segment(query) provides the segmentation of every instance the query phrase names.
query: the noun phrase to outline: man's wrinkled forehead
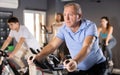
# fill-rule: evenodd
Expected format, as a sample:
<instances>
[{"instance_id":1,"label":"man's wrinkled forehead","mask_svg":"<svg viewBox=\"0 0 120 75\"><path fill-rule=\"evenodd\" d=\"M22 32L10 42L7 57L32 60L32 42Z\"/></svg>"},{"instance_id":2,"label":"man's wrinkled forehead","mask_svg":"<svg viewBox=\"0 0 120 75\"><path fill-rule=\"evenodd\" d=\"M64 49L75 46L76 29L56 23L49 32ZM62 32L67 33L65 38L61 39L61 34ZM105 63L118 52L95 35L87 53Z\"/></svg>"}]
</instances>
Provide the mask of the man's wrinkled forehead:
<instances>
[{"instance_id":1,"label":"man's wrinkled forehead","mask_svg":"<svg viewBox=\"0 0 120 75\"><path fill-rule=\"evenodd\" d=\"M64 11L65 9L70 7L71 9L72 11L73 9L76 14L81 14L82 12L80 5L75 3L69 3L71 4L66 4L64 7Z\"/></svg>"},{"instance_id":2,"label":"man's wrinkled forehead","mask_svg":"<svg viewBox=\"0 0 120 75\"><path fill-rule=\"evenodd\" d=\"M64 12L63 13L67 12L75 14L77 14L77 11L74 6L69 6L64 8Z\"/></svg>"}]
</instances>

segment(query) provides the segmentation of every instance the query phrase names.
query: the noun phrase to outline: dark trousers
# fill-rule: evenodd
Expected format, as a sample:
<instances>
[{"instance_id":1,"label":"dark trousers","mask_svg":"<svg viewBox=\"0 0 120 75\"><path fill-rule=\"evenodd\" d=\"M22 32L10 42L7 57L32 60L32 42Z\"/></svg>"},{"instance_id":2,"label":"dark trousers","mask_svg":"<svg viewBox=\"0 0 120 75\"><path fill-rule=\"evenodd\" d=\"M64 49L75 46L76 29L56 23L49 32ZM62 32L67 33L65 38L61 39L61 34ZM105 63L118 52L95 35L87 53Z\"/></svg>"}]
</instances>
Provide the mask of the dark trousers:
<instances>
[{"instance_id":1,"label":"dark trousers","mask_svg":"<svg viewBox=\"0 0 120 75\"><path fill-rule=\"evenodd\" d=\"M102 40L102 50L104 54L108 59L109 57L109 60L112 60L112 48L114 48L117 42L115 38L113 37L114 38L110 39L107 46L105 46L105 41L107 40Z\"/></svg>"},{"instance_id":2,"label":"dark trousers","mask_svg":"<svg viewBox=\"0 0 120 75\"><path fill-rule=\"evenodd\" d=\"M104 74L106 70L106 61L98 64L96 64L88 70L84 71L82 70L73 72L69 72L68 75L104 75Z\"/></svg>"},{"instance_id":3,"label":"dark trousers","mask_svg":"<svg viewBox=\"0 0 120 75\"><path fill-rule=\"evenodd\" d=\"M1 75L2 71L3 67L2 69L2 63L0 66L0 75Z\"/></svg>"}]
</instances>

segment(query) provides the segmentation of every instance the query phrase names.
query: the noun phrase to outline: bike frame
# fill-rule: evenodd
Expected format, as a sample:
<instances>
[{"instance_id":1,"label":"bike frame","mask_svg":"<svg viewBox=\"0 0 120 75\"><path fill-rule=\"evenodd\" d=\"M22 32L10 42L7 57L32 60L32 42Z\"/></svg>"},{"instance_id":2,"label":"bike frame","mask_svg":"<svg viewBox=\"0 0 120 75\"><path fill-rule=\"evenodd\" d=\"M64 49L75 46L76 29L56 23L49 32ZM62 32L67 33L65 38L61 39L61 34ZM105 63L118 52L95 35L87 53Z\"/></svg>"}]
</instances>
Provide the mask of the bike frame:
<instances>
[{"instance_id":1,"label":"bike frame","mask_svg":"<svg viewBox=\"0 0 120 75\"><path fill-rule=\"evenodd\" d=\"M2 73L3 74L1 75L5 75L7 72L7 75L20 75L16 68L13 66L9 60L8 55L7 53L1 50L0 51L0 55L2 63L3 68ZM5 74L4 74L4 73L5 73Z\"/></svg>"}]
</instances>

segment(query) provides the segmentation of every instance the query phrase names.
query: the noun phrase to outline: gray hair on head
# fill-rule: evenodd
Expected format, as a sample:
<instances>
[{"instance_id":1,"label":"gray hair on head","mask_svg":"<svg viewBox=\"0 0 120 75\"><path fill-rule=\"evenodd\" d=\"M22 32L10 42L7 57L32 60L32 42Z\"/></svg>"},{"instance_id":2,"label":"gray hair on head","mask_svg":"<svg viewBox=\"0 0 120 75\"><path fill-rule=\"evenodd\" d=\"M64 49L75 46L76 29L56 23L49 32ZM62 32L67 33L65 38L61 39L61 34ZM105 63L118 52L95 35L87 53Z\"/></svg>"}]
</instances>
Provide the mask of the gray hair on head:
<instances>
[{"instance_id":1,"label":"gray hair on head","mask_svg":"<svg viewBox=\"0 0 120 75\"><path fill-rule=\"evenodd\" d=\"M73 6L77 14L82 14L82 12L80 4L76 3L69 3L65 5L64 8L71 6Z\"/></svg>"}]
</instances>

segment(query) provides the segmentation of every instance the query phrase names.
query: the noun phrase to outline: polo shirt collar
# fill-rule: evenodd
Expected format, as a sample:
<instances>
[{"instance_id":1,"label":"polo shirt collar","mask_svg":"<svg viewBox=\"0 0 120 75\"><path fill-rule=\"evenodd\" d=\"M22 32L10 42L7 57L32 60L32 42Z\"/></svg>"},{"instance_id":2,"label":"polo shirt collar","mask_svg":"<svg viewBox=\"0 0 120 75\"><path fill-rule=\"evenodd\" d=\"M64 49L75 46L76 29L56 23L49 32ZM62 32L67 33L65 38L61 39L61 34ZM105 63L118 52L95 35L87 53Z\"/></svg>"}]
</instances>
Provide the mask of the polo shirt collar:
<instances>
[{"instance_id":1,"label":"polo shirt collar","mask_svg":"<svg viewBox=\"0 0 120 75\"><path fill-rule=\"evenodd\" d=\"M81 22L81 24L79 28L75 33L76 33L82 30L86 27L85 23L86 23L84 19L82 19ZM69 32L72 32L70 28L66 26L65 25L65 29Z\"/></svg>"}]
</instances>

